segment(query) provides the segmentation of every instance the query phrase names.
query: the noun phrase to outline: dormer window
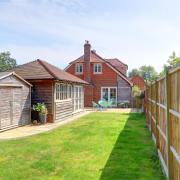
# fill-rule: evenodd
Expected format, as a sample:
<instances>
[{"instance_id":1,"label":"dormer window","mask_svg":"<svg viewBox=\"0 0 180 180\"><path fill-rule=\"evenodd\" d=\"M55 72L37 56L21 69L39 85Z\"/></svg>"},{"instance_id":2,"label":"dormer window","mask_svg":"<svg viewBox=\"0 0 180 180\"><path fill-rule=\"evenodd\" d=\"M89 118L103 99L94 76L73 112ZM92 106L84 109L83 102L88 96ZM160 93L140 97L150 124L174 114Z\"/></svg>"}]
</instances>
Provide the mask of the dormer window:
<instances>
[{"instance_id":1,"label":"dormer window","mask_svg":"<svg viewBox=\"0 0 180 180\"><path fill-rule=\"evenodd\" d=\"M100 63L95 63L94 66L94 74L101 74L102 72L102 64Z\"/></svg>"},{"instance_id":2,"label":"dormer window","mask_svg":"<svg viewBox=\"0 0 180 180\"><path fill-rule=\"evenodd\" d=\"M81 63L77 63L75 66L75 70L76 74L82 74L83 72L83 64Z\"/></svg>"}]
</instances>

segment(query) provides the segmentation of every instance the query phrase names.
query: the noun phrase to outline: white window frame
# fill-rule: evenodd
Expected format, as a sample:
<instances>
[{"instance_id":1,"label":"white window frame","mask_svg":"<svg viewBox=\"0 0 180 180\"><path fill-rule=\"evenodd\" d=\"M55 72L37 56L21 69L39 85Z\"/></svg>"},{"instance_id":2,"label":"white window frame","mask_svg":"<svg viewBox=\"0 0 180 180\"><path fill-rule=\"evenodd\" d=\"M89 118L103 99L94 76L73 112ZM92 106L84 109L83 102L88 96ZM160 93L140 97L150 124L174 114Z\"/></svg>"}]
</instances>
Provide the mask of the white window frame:
<instances>
[{"instance_id":1,"label":"white window frame","mask_svg":"<svg viewBox=\"0 0 180 180\"><path fill-rule=\"evenodd\" d=\"M75 74L83 74L83 63L76 63L75 66ZM80 72L80 66L82 66L82 72Z\"/></svg>"},{"instance_id":2,"label":"white window frame","mask_svg":"<svg viewBox=\"0 0 180 180\"><path fill-rule=\"evenodd\" d=\"M73 111L75 112L82 111L80 110L84 109L84 88L85 87L76 85L72 88L74 89L73 92L74 96L73 97Z\"/></svg>"},{"instance_id":3,"label":"white window frame","mask_svg":"<svg viewBox=\"0 0 180 180\"><path fill-rule=\"evenodd\" d=\"M72 88L73 88L71 84L60 83L56 83L55 86L55 100L56 102L63 101L72 100L73 96L72 98Z\"/></svg>"},{"instance_id":4,"label":"white window frame","mask_svg":"<svg viewBox=\"0 0 180 180\"><path fill-rule=\"evenodd\" d=\"M118 90L116 86L112 86L112 87L101 87L101 100L103 97L103 88L107 88L108 90L108 100L109 102L110 93L110 89L112 88L116 89L116 105L113 106L116 107L117 105L117 90Z\"/></svg>"},{"instance_id":5,"label":"white window frame","mask_svg":"<svg viewBox=\"0 0 180 180\"><path fill-rule=\"evenodd\" d=\"M102 63L94 63L93 66L93 73L96 74L102 74ZM100 65L101 71L96 72L96 70L95 72L97 64L99 67ZM97 67L97 69L98 69L98 68Z\"/></svg>"}]
</instances>

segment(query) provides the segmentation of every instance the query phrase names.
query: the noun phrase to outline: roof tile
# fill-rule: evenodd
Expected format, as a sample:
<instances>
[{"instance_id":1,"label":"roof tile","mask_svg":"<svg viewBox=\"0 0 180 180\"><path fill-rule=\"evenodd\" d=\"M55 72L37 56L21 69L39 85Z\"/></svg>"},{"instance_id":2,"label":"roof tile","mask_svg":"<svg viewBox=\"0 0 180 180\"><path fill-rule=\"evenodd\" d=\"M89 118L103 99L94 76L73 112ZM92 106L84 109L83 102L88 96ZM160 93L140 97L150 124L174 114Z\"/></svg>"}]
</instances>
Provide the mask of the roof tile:
<instances>
[{"instance_id":1,"label":"roof tile","mask_svg":"<svg viewBox=\"0 0 180 180\"><path fill-rule=\"evenodd\" d=\"M36 60L31 62L18 66L17 67L10 70L10 71L14 71L19 75L22 77L27 80L42 79L53 79L62 80L66 81L79 83L88 84L86 81L82 80L81 79L66 72L43 60L38 59Z\"/></svg>"}]
</instances>

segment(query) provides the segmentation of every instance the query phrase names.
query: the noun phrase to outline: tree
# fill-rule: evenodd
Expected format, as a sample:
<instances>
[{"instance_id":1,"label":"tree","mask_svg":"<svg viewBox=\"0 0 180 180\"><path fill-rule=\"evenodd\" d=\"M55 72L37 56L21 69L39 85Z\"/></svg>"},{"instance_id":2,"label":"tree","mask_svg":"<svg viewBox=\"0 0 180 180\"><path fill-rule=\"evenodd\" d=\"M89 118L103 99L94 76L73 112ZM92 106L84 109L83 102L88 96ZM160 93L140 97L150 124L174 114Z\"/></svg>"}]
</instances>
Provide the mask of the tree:
<instances>
[{"instance_id":1,"label":"tree","mask_svg":"<svg viewBox=\"0 0 180 180\"><path fill-rule=\"evenodd\" d=\"M154 67L153 66L149 66L144 65L143 67L142 65L139 69L141 76L149 83L156 80L156 79L158 75L158 74Z\"/></svg>"},{"instance_id":2,"label":"tree","mask_svg":"<svg viewBox=\"0 0 180 180\"><path fill-rule=\"evenodd\" d=\"M129 72L129 77L134 77L132 76L138 75L142 77L146 80L147 83L151 83L150 82L155 80L157 78L158 74L155 69L155 68L151 66L147 66L146 65L142 66L138 69L131 69L133 70Z\"/></svg>"},{"instance_id":3,"label":"tree","mask_svg":"<svg viewBox=\"0 0 180 180\"><path fill-rule=\"evenodd\" d=\"M180 66L180 57L176 56L176 53L174 52L173 51L171 56L170 54L168 61L167 62L170 67L174 68L178 66Z\"/></svg>"},{"instance_id":4,"label":"tree","mask_svg":"<svg viewBox=\"0 0 180 180\"><path fill-rule=\"evenodd\" d=\"M10 55L11 55L9 51L5 52L0 53L0 72L2 72L10 69L16 66L17 65L16 60L10 57Z\"/></svg>"},{"instance_id":5,"label":"tree","mask_svg":"<svg viewBox=\"0 0 180 180\"><path fill-rule=\"evenodd\" d=\"M136 75L140 75L140 73L138 69L132 69L128 74L129 77L132 77Z\"/></svg>"},{"instance_id":6,"label":"tree","mask_svg":"<svg viewBox=\"0 0 180 180\"><path fill-rule=\"evenodd\" d=\"M161 77L165 75L166 69L172 68L176 68L176 67L180 66L180 57L176 56L176 53L173 51L171 55L169 56L169 60L168 58L166 65L165 63L162 71L160 74Z\"/></svg>"}]
</instances>

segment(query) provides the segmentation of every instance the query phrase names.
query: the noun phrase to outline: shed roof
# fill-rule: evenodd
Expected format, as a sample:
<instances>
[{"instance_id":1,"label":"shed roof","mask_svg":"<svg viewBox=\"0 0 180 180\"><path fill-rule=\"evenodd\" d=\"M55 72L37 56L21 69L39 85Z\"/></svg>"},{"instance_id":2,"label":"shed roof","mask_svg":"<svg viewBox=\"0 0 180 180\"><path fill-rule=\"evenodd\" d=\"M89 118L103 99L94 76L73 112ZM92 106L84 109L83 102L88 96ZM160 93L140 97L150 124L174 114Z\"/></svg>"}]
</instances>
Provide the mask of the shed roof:
<instances>
[{"instance_id":1,"label":"shed roof","mask_svg":"<svg viewBox=\"0 0 180 180\"><path fill-rule=\"evenodd\" d=\"M46 79L52 79L66 81L79 83L83 84L87 84L89 83L85 81L64 71L57 67L43 60L37 59L37 60L21 65L20 65L10 71L14 71L25 79L27 80Z\"/></svg>"},{"instance_id":2,"label":"shed roof","mask_svg":"<svg viewBox=\"0 0 180 180\"><path fill-rule=\"evenodd\" d=\"M0 79L2 79L5 75L5 77L11 73L8 72L0 72Z\"/></svg>"},{"instance_id":3,"label":"shed roof","mask_svg":"<svg viewBox=\"0 0 180 180\"><path fill-rule=\"evenodd\" d=\"M30 86L32 86L30 83L25 80L20 76L14 72L0 72L0 79L3 79L7 77L12 75L16 77Z\"/></svg>"}]
</instances>

